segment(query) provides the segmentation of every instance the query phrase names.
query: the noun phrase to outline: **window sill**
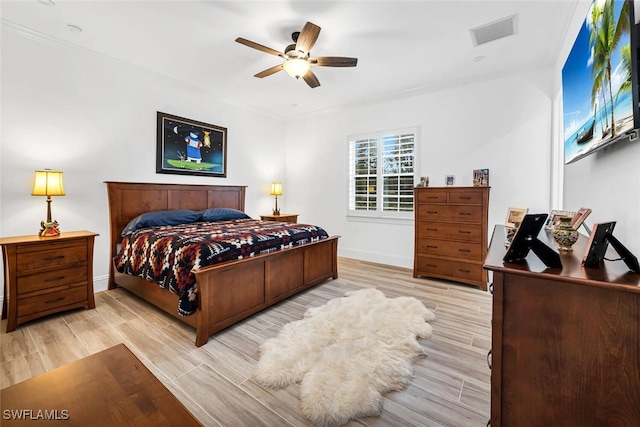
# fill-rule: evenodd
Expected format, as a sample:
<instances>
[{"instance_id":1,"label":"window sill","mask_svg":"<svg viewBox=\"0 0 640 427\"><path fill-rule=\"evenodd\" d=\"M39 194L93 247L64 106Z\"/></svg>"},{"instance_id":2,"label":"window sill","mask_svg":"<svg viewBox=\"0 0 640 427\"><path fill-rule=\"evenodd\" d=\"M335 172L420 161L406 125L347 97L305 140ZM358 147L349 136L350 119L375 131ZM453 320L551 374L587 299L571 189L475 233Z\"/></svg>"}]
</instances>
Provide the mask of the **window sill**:
<instances>
[{"instance_id":1,"label":"window sill","mask_svg":"<svg viewBox=\"0 0 640 427\"><path fill-rule=\"evenodd\" d=\"M414 221L413 214L410 216L397 217L385 216L357 215L351 214L347 214L346 218L348 222L378 223L387 224L393 224L402 225L413 226Z\"/></svg>"}]
</instances>

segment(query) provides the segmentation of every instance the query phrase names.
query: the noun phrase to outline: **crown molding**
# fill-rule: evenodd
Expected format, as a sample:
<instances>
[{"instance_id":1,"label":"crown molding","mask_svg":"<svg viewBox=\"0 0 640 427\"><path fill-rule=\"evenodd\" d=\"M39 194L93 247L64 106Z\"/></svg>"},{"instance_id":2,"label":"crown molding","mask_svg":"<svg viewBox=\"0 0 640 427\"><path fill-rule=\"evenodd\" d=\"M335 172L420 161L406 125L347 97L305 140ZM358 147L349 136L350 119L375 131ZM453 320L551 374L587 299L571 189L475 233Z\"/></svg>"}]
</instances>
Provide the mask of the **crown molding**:
<instances>
[{"instance_id":1,"label":"crown molding","mask_svg":"<svg viewBox=\"0 0 640 427\"><path fill-rule=\"evenodd\" d=\"M45 34L23 26L0 17L0 22L3 28L21 37L40 43L63 47L77 52L83 55L91 56L98 59L105 60L118 63L123 66L134 68L152 74L157 77L192 90L200 91L208 93L214 97L219 102L274 119L280 121L284 121L285 117L240 101L236 99L224 96L208 87L204 87L193 83L178 79L174 77L140 65L114 57L110 55L87 48L56 37Z\"/></svg>"}]
</instances>

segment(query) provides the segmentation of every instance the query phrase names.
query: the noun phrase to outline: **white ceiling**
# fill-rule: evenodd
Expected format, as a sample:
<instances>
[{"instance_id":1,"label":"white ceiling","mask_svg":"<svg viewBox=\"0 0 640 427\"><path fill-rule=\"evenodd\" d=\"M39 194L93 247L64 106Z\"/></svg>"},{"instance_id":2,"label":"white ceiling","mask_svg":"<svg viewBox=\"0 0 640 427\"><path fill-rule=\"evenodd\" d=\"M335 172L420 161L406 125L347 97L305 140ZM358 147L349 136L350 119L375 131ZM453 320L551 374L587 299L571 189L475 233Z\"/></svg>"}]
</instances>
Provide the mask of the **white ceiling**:
<instances>
[{"instance_id":1,"label":"white ceiling","mask_svg":"<svg viewBox=\"0 0 640 427\"><path fill-rule=\"evenodd\" d=\"M350 1L152 1L53 0L54 5L48 7L45 0L2 0L0 4L3 25L30 35L77 45L206 89L216 96L282 117L286 117L348 105L389 99L486 78L551 66L555 63L577 4L580 0L518 0L488 1L484 0ZM280 63L280 58L244 46L233 41L239 36L278 50L291 43L291 32L300 30L307 20L323 28L312 52L312 56L346 56L359 58L356 68L313 67L322 86L314 89L282 72L259 80L253 74ZM469 29L517 14L518 33L474 48ZM68 24L80 27L82 32L70 31Z\"/></svg>"}]
</instances>

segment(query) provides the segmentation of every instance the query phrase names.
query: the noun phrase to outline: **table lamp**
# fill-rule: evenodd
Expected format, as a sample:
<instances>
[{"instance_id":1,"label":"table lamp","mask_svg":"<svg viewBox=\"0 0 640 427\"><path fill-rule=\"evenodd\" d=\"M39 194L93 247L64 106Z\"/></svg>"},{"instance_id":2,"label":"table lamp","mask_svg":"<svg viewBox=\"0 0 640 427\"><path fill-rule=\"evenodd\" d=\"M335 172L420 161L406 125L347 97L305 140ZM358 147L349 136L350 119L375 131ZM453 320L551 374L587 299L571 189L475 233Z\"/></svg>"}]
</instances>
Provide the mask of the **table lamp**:
<instances>
[{"instance_id":1,"label":"table lamp","mask_svg":"<svg viewBox=\"0 0 640 427\"><path fill-rule=\"evenodd\" d=\"M282 183L280 182L272 182L271 185L270 195L274 195L275 197L275 207L273 210L273 214L275 215L279 215L280 213L280 209L279 211L277 200L278 202L278 196L280 196L283 194L283 190Z\"/></svg>"},{"instance_id":2,"label":"table lamp","mask_svg":"<svg viewBox=\"0 0 640 427\"><path fill-rule=\"evenodd\" d=\"M47 196L47 216L46 221L41 221L41 228L39 232L40 236L56 236L60 234L57 221L52 221L51 212L51 196L65 196L62 176L63 172L45 169L43 170L35 170L35 181L32 196Z\"/></svg>"}]
</instances>

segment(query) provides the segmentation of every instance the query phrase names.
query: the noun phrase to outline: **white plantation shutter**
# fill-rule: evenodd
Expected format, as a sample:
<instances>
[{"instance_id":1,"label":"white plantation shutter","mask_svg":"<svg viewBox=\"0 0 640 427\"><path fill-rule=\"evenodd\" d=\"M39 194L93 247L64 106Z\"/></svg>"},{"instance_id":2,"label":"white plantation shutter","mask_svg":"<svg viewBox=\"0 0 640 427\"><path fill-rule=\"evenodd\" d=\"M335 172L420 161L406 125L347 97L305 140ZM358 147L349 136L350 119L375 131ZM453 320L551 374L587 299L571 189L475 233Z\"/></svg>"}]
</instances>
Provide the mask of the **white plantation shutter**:
<instances>
[{"instance_id":1,"label":"white plantation shutter","mask_svg":"<svg viewBox=\"0 0 640 427\"><path fill-rule=\"evenodd\" d=\"M417 128L405 130L371 134L350 138L348 146L349 154L349 214L354 215L387 217L403 217L413 212L413 193L416 171Z\"/></svg>"}]
</instances>

